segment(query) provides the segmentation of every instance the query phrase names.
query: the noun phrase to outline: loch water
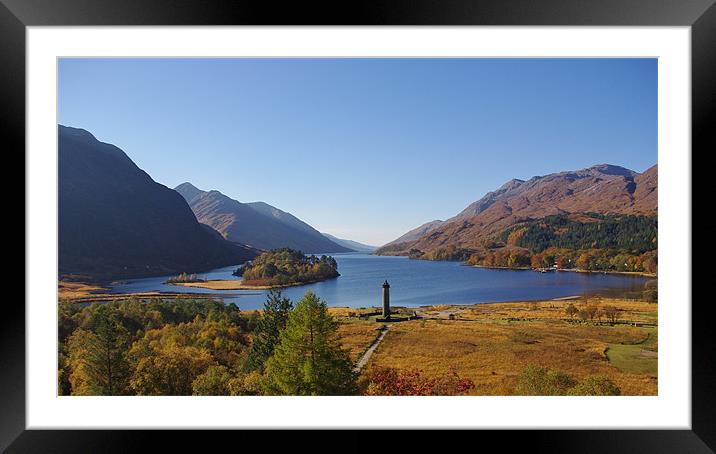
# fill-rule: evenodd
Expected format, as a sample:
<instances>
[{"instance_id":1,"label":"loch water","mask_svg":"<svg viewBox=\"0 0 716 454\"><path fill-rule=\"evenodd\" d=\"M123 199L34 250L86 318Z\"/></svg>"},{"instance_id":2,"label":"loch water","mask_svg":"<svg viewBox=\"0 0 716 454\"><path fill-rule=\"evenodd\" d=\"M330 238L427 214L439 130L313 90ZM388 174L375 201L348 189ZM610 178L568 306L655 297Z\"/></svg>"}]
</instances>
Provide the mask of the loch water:
<instances>
[{"instance_id":1,"label":"loch water","mask_svg":"<svg viewBox=\"0 0 716 454\"><path fill-rule=\"evenodd\" d=\"M379 306L383 282L387 280L391 287L391 305L411 307L442 304L472 304L504 301L537 300L588 294L615 294L642 290L649 279L641 276L594 273L560 272L541 273L528 270L505 270L470 267L457 262L444 262L413 260L403 257L376 256L367 254L348 253L333 255L336 259L341 276L331 280L283 289L282 293L296 302L310 288L330 306L357 308ZM169 276L128 280L115 283L109 288L114 293L154 292L179 292L221 295L225 303L234 303L243 310L257 309L262 307L268 291L258 290L223 290L219 291L164 284ZM210 279L238 279L231 275L236 266L217 269L198 276Z\"/></svg>"}]
</instances>

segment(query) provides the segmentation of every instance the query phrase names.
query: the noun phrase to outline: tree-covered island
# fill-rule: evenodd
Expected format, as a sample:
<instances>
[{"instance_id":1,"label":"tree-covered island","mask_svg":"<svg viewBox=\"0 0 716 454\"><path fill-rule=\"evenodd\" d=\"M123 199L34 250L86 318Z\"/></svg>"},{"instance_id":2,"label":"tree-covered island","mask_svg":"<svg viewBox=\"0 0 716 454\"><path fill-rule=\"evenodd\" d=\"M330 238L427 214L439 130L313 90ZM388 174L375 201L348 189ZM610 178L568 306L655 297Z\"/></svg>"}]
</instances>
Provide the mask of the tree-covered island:
<instances>
[{"instance_id":1,"label":"tree-covered island","mask_svg":"<svg viewBox=\"0 0 716 454\"><path fill-rule=\"evenodd\" d=\"M287 248L282 248L262 253L253 260L240 267L234 272L234 276L242 276L244 285L265 286L278 286L293 285L326 280L339 277L337 262L333 257L325 255L319 257L315 255L305 255L300 251Z\"/></svg>"},{"instance_id":2,"label":"tree-covered island","mask_svg":"<svg viewBox=\"0 0 716 454\"><path fill-rule=\"evenodd\" d=\"M239 266L232 275L243 278L239 280L171 280L167 283L185 286L207 288L217 290L258 289L265 289L278 288L301 285L339 277L337 262L333 257L325 255L320 256L312 255L306 255L299 251L288 248L282 248L264 252L251 261Z\"/></svg>"}]
</instances>

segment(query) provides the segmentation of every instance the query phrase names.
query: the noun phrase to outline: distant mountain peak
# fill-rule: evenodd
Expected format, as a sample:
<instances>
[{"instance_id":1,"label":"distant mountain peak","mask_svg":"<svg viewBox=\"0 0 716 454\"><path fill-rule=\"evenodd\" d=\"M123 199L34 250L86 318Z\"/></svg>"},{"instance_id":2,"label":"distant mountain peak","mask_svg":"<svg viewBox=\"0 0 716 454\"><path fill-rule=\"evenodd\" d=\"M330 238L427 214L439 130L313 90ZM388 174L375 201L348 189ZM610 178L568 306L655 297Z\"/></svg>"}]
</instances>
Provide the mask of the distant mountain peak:
<instances>
[{"instance_id":1,"label":"distant mountain peak","mask_svg":"<svg viewBox=\"0 0 716 454\"><path fill-rule=\"evenodd\" d=\"M189 182L184 182L179 185L174 189L177 190L185 190L202 191Z\"/></svg>"},{"instance_id":2,"label":"distant mountain peak","mask_svg":"<svg viewBox=\"0 0 716 454\"><path fill-rule=\"evenodd\" d=\"M192 184L188 182L184 182L173 189L178 192L187 202L189 202L196 197L205 193L205 192L196 187Z\"/></svg>"},{"instance_id":3,"label":"distant mountain peak","mask_svg":"<svg viewBox=\"0 0 716 454\"><path fill-rule=\"evenodd\" d=\"M585 170L594 171L607 175L630 176L635 176L636 172L626 168L620 166L608 164L597 164Z\"/></svg>"},{"instance_id":4,"label":"distant mountain peak","mask_svg":"<svg viewBox=\"0 0 716 454\"><path fill-rule=\"evenodd\" d=\"M633 214L655 216L658 208L658 172L656 164L641 174L620 166L609 164L598 164L585 169L559 172L531 178L527 181L513 179L469 205L457 215L439 224L426 224L410 231L387 245L393 246L403 243L404 254L412 247L425 252L450 245L472 249L479 249L494 239L496 234L527 219L538 219L549 215L571 213ZM401 252L394 246L391 253Z\"/></svg>"},{"instance_id":5,"label":"distant mountain peak","mask_svg":"<svg viewBox=\"0 0 716 454\"><path fill-rule=\"evenodd\" d=\"M352 250L327 238L312 227L291 214L264 202L243 203L228 196L217 190L203 191L187 182L177 186L175 190L184 197L199 221L215 229L228 240L250 245L260 249L272 249L280 247L288 247L308 253L319 253L348 252Z\"/></svg>"},{"instance_id":6,"label":"distant mountain peak","mask_svg":"<svg viewBox=\"0 0 716 454\"><path fill-rule=\"evenodd\" d=\"M494 192L506 192L519 186L525 182L524 180L513 178L504 184L496 191Z\"/></svg>"}]
</instances>

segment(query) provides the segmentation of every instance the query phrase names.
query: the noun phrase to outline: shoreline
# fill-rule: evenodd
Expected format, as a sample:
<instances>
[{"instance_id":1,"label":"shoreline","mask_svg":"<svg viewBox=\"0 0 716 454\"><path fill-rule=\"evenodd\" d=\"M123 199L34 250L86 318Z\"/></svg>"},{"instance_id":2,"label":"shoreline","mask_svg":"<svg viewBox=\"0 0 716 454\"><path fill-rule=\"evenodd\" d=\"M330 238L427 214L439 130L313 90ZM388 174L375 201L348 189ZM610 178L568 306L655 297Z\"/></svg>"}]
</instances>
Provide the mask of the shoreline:
<instances>
[{"instance_id":1,"label":"shoreline","mask_svg":"<svg viewBox=\"0 0 716 454\"><path fill-rule=\"evenodd\" d=\"M228 294L224 293L162 292L116 293L91 293L81 296L68 296L64 298L61 297L57 299L80 303L106 302L131 298L148 299L164 298L169 299L202 299L231 298L254 295L260 295L260 293ZM495 301L468 303L463 304L457 303L439 303L415 306L405 306L399 305L391 306L395 309L427 309L438 306L445 307L463 308L488 305L513 304L519 304L539 302L567 302L581 299L584 295L570 295L552 298L522 299L515 300ZM598 298L609 301L625 300L646 302L650 304L655 304L639 298L635 299L613 296L590 295L590 298ZM329 309L381 309L378 305L369 307L329 306Z\"/></svg>"},{"instance_id":2,"label":"shoreline","mask_svg":"<svg viewBox=\"0 0 716 454\"><path fill-rule=\"evenodd\" d=\"M308 281L304 282L294 282L285 284L265 285L249 285L243 284L243 281L237 280L225 280L218 279L214 280L211 280L195 282L187 282L167 283L167 285L177 285L187 287L201 288L211 290L266 290L302 286L325 281L330 279Z\"/></svg>"},{"instance_id":3,"label":"shoreline","mask_svg":"<svg viewBox=\"0 0 716 454\"><path fill-rule=\"evenodd\" d=\"M460 308L489 305L514 304L519 304L539 302L547 303L548 302L568 302L578 300L584 297L582 295L572 295L568 296L551 298L523 299L500 301L494 301L462 304L458 303L446 303L429 305L413 306L416 308L429 308L437 306L454 307L462 307ZM612 301L623 300L643 302L649 302L642 299L630 299L622 297L593 295L590 295L590 298L598 298L604 300ZM403 306L395 306L399 308ZM648 303L651 304L656 304L658 303Z\"/></svg>"},{"instance_id":4,"label":"shoreline","mask_svg":"<svg viewBox=\"0 0 716 454\"><path fill-rule=\"evenodd\" d=\"M581 294L570 296L560 297L549 299L542 298L532 300L524 299L505 301L498 301L479 303L457 304L459 303L443 303L414 306L407 306L399 305L391 306L391 312L408 311L415 311L419 314L423 311L437 311L446 313L450 311L463 311L476 308L490 306L503 307L518 307L520 310L525 309L523 305L535 303L551 304L550 309L557 307L563 307L582 298ZM658 307L657 303L651 303L642 299L630 299L619 297L613 297L605 296L600 298L600 303L611 304L629 303L654 305L654 307ZM348 306L329 306L328 310L349 311L380 311L383 309L378 306L373 306L357 308ZM542 306L543 309L549 306Z\"/></svg>"},{"instance_id":5,"label":"shoreline","mask_svg":"<svg viewBox=\"0 0 716 454\"><path fill-rule=\"evenodd\" d=\"M477 265L468 265L465 261L455 260L431 260L419 258L414 259L404 254L385 253L383 254L370 254L379 257L405 257L411 260L422 260L430 262L457 262L464 266L479 268L498 270L517 271L532 271L536 269L529 267L508 267ZM557 268L559 269L549 268L551 270L565 272L573 272L586 273L603 274L626 275L639 276L651 278L657 278L659 273L653 273L633 271L596 270Z\"/></svg>"},{"instance_id":6,"label":"shoreline","mask_svg":"<svg viewBox=\"0 0 716 454\"><path fill-rule=\"evenodd\" d=\"M556 271L557 272L574 272L579 273L602 274L609 274L629 276L638 276L652 278L659 278L657 273L638 272L603 270L590 270L580 269L552 268L550 272ZM465 266L477 268L500 270L517 271L535 271L535 269L528 267L516 267L512 268L508 267L500 267L480 265L470 265L463 263Z\"/></svg>"},{"instance_id":7,"label":"shoreline","mask_svg":"<svg viewBox=\"0 0 716 454\"><path fill-rule=\"evenodd\" d=\"M233 294L181 292L150 292L128 293L111 293L107 292L103 293L89 293L85 295L66 296L58 295L58 301L66 301L74 303L97 303L124 300L132 298L143 299L217 299L230 298L253 295L259 295L259 293Z\"/></svg>"},{"instance_id":8,"label":"shoreline","mask_svg":"<svg viewBox=\"0 0 716 454\"><path fill-rule=\"evenodd\" d=\"M613 274L630 276L638 276L652 278L658 278L658 273L637 272L619 271L602 271L594 270L572 269L559 269L556 271L570 272L585 273L608 274Z\"/></svg>"}]
</instances>

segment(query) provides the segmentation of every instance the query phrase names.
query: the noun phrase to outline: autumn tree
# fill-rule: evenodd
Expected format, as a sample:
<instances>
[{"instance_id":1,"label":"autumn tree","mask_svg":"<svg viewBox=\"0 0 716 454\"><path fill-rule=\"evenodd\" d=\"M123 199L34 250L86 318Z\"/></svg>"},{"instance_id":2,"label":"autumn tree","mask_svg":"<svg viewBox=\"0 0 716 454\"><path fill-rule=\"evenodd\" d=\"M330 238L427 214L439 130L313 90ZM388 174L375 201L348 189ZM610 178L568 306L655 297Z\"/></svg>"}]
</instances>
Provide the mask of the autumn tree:
<instances>
[{"instance_id":1,"label":"autumn tree","mask_svg":"<svg viewBox=\"0 0 716 454\"><path fill-rule=\"evenodd\" d=\"M214 396L225 395L229 395L229 383L233 377L230 371L226 366L220 365L211 365L204 372L196 377L192 383L193 395Z\"/></svg>"},{"instance_id":2,"label":"autumn tree","mask_svg":"<svg viewBox=\"0 0 716 454\"><path fill-rule=\"evenodd\" d=\"M248 333L254 322L243 315L236 305L202 299L143 300L136 297L100 304L60 304L58 310L60 325L58 357L58 393L62 395L144 394L189 395L194 392L194 382L201 376L197 384L197 393L231 393L231 389L222 388L225 377L219 372L227 371L235 382L241 377L240 371L246 360L250 340ZM242 387L244 393L255 393L256 383L252 382Z\"/></svg>"},{"instance_id":3,"label":"autumn tree","mask_svg":"<svg viewBox=\"0 0 716 454\"><path fill-rule=\"evenodd\" d=\"M206 371L209 366L213 364L213 358L207 350L191 346L173 345L164 345L152 350L150 354L139 359L130 381L131 388L139 395L193 395L193 383L195 379Z\"/></svg>"},{"instance_id":4,"label":"autumn tree","mask_svg":"<svg viewBox=\"0 0 716 454\"><path fill-rule=\"evenodd\" d=\"M119 323L116 313L112 312L110 308L102 306L98 308L93 319L94 330L76 329L67 341L68 358L67 362L70 370L69 381L74 395L120 395L125 393L128 374L128 365L124 356L129 337L126 329Z\"/></svg>"},{"instance_id":5,"label":"autumn tree","mask_svg":"<svg viewBox=\"0 0 716 454\"><path fill-rule=\"evenodd\" d=\"M76 314L78 311L78 304L74 302L61 300L58 304L58 338L60 342L64 342L77 327Z\"/></svg>"},{"instance_id":6,"label":"autumn tree","mask_svg":"<svg viewBox=\"0 0 716 454\"><path fill-rule=\"evenodd\" d=\"M595 316L601 324L601 322L602 318L606 315L604 310L602 309L598 309L596 312Z\"/></svg>"},{"instance_id":7,"label":"autumn tree","mask_svg":"<svg viewBox=\"0 0 716 454\"><path fill-rule=\"evenodd\" d=\"M230 379L227 384L229 395L235 396L240 395L259 395L263 394L263 388L264 378L262 374L256 371L255 371L240 375L239 375Z\"/></svg>"},{"instance_id":8,"label":"autumn tree","mask_svg":"<svg viewBox=\"0 0 716 454\"><path fill-rule=\"evenodd\" d=\"M579 311L572 302L565 309L565 313L572 319Z\"/></svg>"},{"instance_id":9,"label":"autumn tree","mask_svg":"<svg viewBox=\"0 0 716 454\"><path fill-rule=\"evenodd\" d=\"M106 394L106 390L103 384L104 380L98 372L98 367L92 367L88 361L90 345L99 345L99 341L93 332L82 329L76 329L67 340L67 346L68 356L65 361L66 365L60 379L64 375L69 375L65 378L69 387L69 393L73 395L101 395ZM62 380L59 385L62 386ZM59 359L63 359L61 355ZM63 370L62 366L59 370Z\"/></svg>"},{"instance_id":10,"label":"autumn tree","mask_svg":"<svg viewBox=\"0 0 716 454\"><path fill-rule=\"evenodd\" d=\"M621 314L619 309L611 305L606 305L603 309L604 314L609 321L613 324L621 317Z\"/></svg>"},{"instance_id":11,"label":"autumn tree","mask_svg":"<svg viewBox=\"0 0 716 454\"><path fill-rule=\"evenodd\" d=\"M657 303L658 301L658 289L656 288L648 288L643 292L643 296L646 301L650 303Z\"/></svg>"},{"instance_id":12,"label":"autumn tree","mask_svg":"<svg viewBox=\"0 0 716 454\"><path fill-rule=\"evenodd\" d=\"M278 343L280 339L280 331L284 329L293 306L289 298L283 297L280 290L271 290L268 295L261 318L257 321L253 336L252 344L244 368L248 372L257 371L262 372L264 368L264 364L273 353L275 347Z\"/></svg>"},{"instance_id":13,"label":"autumn tree","mask_svg":"<svg viewBox=\"0 0 716 454\"><path fill-rule=\"evenodd\" d=\"M593 321L595 317L597 317L599 310L597 303L590 302L592 303L588 303L584 310L587 314L588 318Z\"/></svg>"},{"instance_id":14,"label":"autumn tree","mask_svg":"<svg viewBox=\"0 0 716 454\"><path fill-rule=\"evenodd\" d=\"M69 368L67 364L68 359L65 353L61 349L58 353L58 395L71 395L71 389L69 379Z\"/></svg>"},{"instance_id":15,"label":"autumn tree","mask_svg":"<svg viewBox=\"0 0 716 454\"><path fill-rule=\"evenodd\" d=\"M128 371L127 364L123 357L124 351L116 340L81 329L77 329L68 340L69 357L68 361L70 371L68 379L72 394L89 396L104 395L121 395L125 393L126 382Z\"/></svg>"},{"instance_id":16,"label":"autumn tree","mask_svg":"<svg viewBox=\"0 0 716 454\"><path fill-rule=\"evenodd\" d=\"M522 372L518 378L518 385L515 394L522 395L560 395L583 396L613 396L620 395L620 389L607 377L603 375L591 375L580 380L576 380L564 372L530 364Z\"/></svg>"},{"instance_id":17,"label":"autumn tree","mask_svg":"<svg viewBox=\"0 0 716 454\"><path fill-rule=\"evenodd\" d=\"M577 316L580 320L585 321L589 318L589 314L586 310L582 309L577 312Z\"/></svg>"},{"instance_id":18,"label":"autumn tree","mask_svg":"<svg viewBox=\"0 0 716 454\"><path fill-rule=\"evenodd\" d=\"M644 253L641 257L643 270L648 273L656 273L658 268L657 255L656 251L649 251L651 252Z\"/></svg>"},{"instance_id":19,"label":"autumn tree","mask_svg":"<svg viewBox=\"0 0 716 454\"><path fill-rule=\"evenodd\" d=\"M190 342L194 346L208 350L217 362L222 365L232 368L239 368L244 363L246 356L245 350L248 345L248 338L241 328L225 320L213 320L211 313L206 320L197 322L196 333L192 335Z\"/></svg>"},{"instance_id":20,"label":"autumn tree","mask_svg":"<svg viewBox=\"0 0 716 454\"><path fill-rule=\"evenodd\" d=\"M58 395L70 395L71 389L69 379L70 372L67 345L67 338L78 328L76 319L79 305L71 301L60 300L58 304Z\"/></svg>"},{"instance_id":21,"label":"autumn tree","mask_svg":"<svg viewBox=\"0 0 716 454\"><path fill-rule=\"evenodd\" d=\"M589 376L579 381L575 386L568 390L567 394L573 396L618 396L621 394L620 389L614 382L604 375L597 375L593 376Z\"/></svg>"},{"instance_id":22,"label":"autumn tree","mask_svg":"<svg viewBox=\"0 0 716 454\"><path fill-rule=\"evenodd\" d=\"M517 395L563 395L567 394L568 390L576 384L575 380L564 372L549 369L532 364L529 364L522 372L518 378Z\"/></svg>"},{"instance_id":23,"label":"autumn tree","mask_svg":"<svg viewBox=\"0 0 716 454\"><path fill-rule=\"evenodd\" d=\"M352 363L346 351L341 347L336 330L336 323L328 313L325 302L318 298L312 291L308 291L289 314L285 329L281 331L279 342L266 364L266 394L287 395L346 395L353 394L357 391L355 374L352 370Z\"/></svg>"}]
</instances>

